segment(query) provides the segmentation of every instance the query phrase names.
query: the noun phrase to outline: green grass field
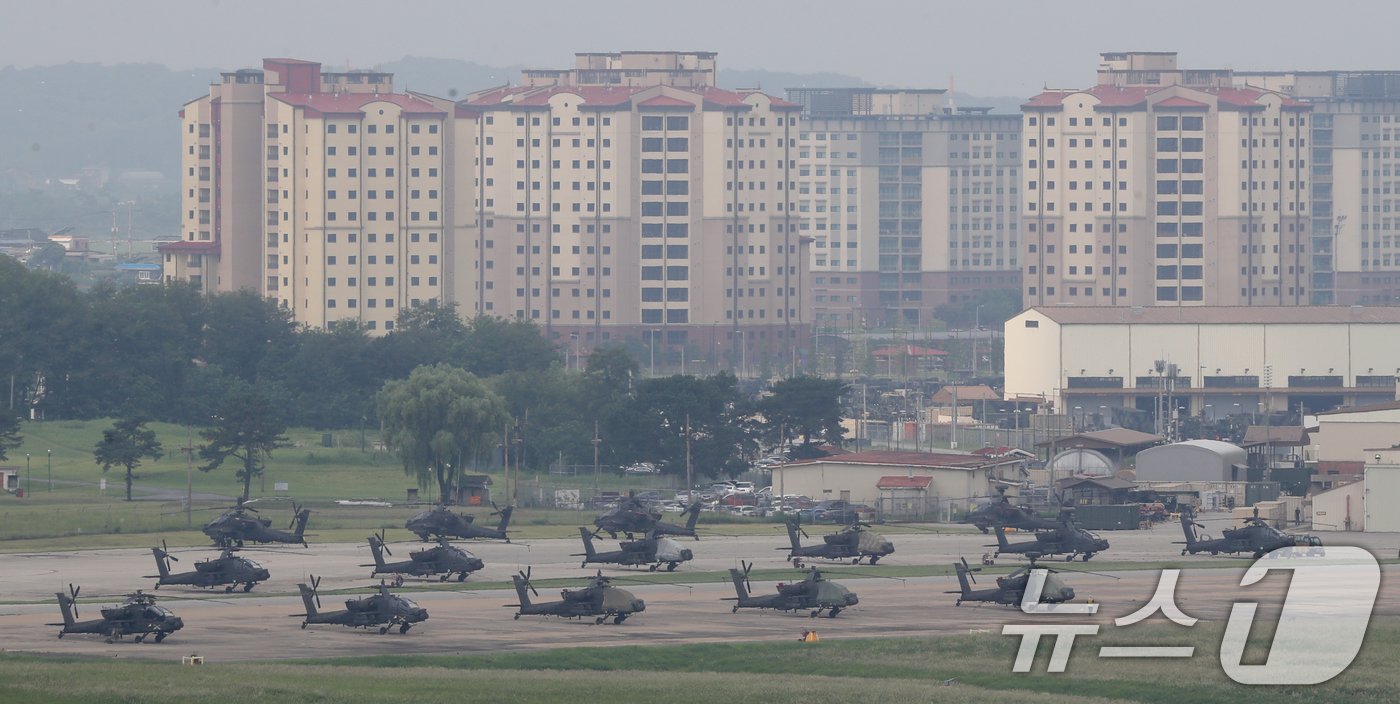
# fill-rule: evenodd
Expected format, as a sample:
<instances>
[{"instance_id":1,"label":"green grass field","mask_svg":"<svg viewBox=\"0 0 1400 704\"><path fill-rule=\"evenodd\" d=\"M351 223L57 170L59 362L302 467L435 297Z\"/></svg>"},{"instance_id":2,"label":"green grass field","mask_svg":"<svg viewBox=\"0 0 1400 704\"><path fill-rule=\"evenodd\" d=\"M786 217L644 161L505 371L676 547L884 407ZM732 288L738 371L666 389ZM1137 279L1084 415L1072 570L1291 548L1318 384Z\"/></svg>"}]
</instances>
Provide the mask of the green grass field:
<instances>
[{"instance_id":1,"label":"green grass field","mask_svg":"<svg viewBox=\"0 0 1400 704\"><path fill-rule=\"evenodd\" d=\"M0 654L0 700L40 704L90 702L268 702L575 702L579 701L696 703L762 701L774 704L931 701L961 703L1189 702L1199 704L1270 701L1364 704L1392 702L1400 680L1391 655L1400 643L1400 623L1392 618L1374 621L1365 647L1346 673L1314 687L1245 687L1229 681L1218 664L1219 623L1193 627L1141 626L1115 634L1077 641L1066 673L1044 673L1049 646L1043 643L1032 674L1012 674L1009 669L1019 640L992 633L938 638L825 640L819 643L776 642L582 648L511 654L443 656L395 656L274 663L209 664L192 668L175 663ZM1197 653L1189 660L1102 661L1096 658L1098 645L1194 644ZM1263 657L1269 633L1256 635L1253 657Z\"/></svg>"},{"instance_id":2,"label":"green grass field","mask_svg":"<svg viewBox=\"0 0 1400 704\"><path fill-rule=\"evenodd\" d=\"M58 421L23 424L23 445L10 451L3 466L19 468L25 499L0 492L0 551L149 546L155 533L173 545L203 545L206 541L197 528L218 514L213 508L228 502L196 499L191 515L186 517L183 501L188 481L195 493L237 496L242 490L229 466L210 472L192 471L183 451L190 438L185 428L167 424L150 424L167 450L166 458L137 468L134 495L162 492L158 500L124 501L123 473L118 469L108 473L105 493L96 485L104 476L92 458L92 449L110 421ZM416 486L392 454L372 451L375 433L366 433L366 451L361 451L359 430L332 432L335 447L322 447L320 431L297 429L287 433L297 446L278 450L269 461L265 476L252 485L252 496L296 499L315 510L310 529L320 541L358 541L377 528L401 528L405 519L421 508L404 504L408 489ZM626 477L616 474L565 476L526 473L520 488L523 497L550 498L555 488L618 490L674 489L672 477ZM572 536L582 517L591 520L593 512L530 509L519 515L511 530L522 539ZM725 532L772 531L769 523L726 515L705 515L706 524L726 523ZM279 528L291 520L290 501L283 503L259 503ZM335 499L381 499L396 504L391 508L336 505ZM508 491L504 475L492 474L492 492L503 504ZM278 482L288 483L288 492L274 491ZM196 447L200 442L196 431L192 436Z\"/></svg>"}]
</instances>

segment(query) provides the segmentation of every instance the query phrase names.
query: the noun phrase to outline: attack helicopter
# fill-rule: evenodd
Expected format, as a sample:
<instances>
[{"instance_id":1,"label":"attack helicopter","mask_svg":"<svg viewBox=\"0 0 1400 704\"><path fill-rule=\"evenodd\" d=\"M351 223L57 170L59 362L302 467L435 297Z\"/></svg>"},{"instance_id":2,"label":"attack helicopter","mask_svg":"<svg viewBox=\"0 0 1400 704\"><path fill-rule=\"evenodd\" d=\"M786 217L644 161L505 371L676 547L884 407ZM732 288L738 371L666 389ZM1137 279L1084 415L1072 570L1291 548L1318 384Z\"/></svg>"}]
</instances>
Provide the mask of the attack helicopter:
<instances>
[{"instance_id":1,"label":"attack helicopter","mask_svg":"<svg viewBox=\"0 0 1400 704\"><path fill-rule=\"evenodd\" d=\"M137 643L143 642L147 636L154 636L153 641L159 644L170 634L183 628L183 621L167 609L155 604L156 598L139 590L127 596L122 604L101 608L101 619L78 621L76 601L81 589L69 584L70 594L55 593L63 616L63 622L47 625L63 627L57 636L61 639L68 634L89 634L105 636L105 643L111 643L128 635L134 635Z\"/></svg>"},{"instance_id":2,"label":"attack helicopter","mask_svg":"<svg viewBox=\"0 0 1400 704\"><path fill-rule=\"evenodd\" d=\"M984 534L989 533L992 527L999 526L1024 530L1039 530L1054 529L1058 527L1058 521L1038 517L1030 507L1013 505L1005 495L1006 487L1000 485L997 490L1001 500L986 505L969 512L964 518L962 522L973 524Z\"/></svg>"},{"instance_id":3,"label":"attack helicopter","mask_svg":"<svg viewBox=\"0 0 1400 704\"><path fill-rule=\"evenodd\" d=\"M305 582L297 585L306 610L305 614L295 614L291 616L303 618L301 628L305 629L309 624L326 624L368 629L378 626L379 634L386 634L391 627L397 625L400 634L406 634L412 626L428 619L428 611L409 599L392 594L384 583L380 583L378 593L364 598L345 600L346 610L321 612L318 590L320 579L312 575L310 587Z\"/></svg>"},{"instance_id":4,"label":"attack helicopter","mask_svg":"<svg viewBox=\"0 0 1400 704\"><path fill-rule=\"evenodd\" d=\"M615 564L625 566L635 566L648 565L650 571L657 571L664 563L667 571L674 571L681 563L694 559L691 549L682 548L678 542L649 533L641 540L622 542L619 550L599 552L593 546L592 535L585 526L579 528L585 553L571 555L585 558L580 567L586 567L590 564Z\"/></svg>"},{"instance_id":5,"label":"attack helicopter","mask_svg":"<svg viewBox=\"0 0 1400 704\"><path fill-rule=\"evenodd\" d=\"M856 523L837 532L823 537L823 544L802 547L798 536L809 537L798 521L790 521L786 524L791 548L776 548L789 551L787 558L795 567L802 568L804 559L840 561L850 558L853 564L858 564L864 559L868 559L870 565L876 564L878 560L894 552L893 543L881 535L869 530L869 524Z\"/></svg>"},{"instance_id":6,"label":"attack helicopter","mask_svg":"<svg viewBox=\"0 0 1400 704\"><path fill-rule=\"evenodd\" d=\"M1026 554L1030 563L1019 567L1007 575L996 577L996 588L973 589L971 585L977 583L974 574L982 569L969 567L965 558L954 565L961 590L944 592L960 595L954 605L960 606L963 602L985 602L1009 606L1019 606L1023 601L1032 570L1040 569L1047 573L1036 603L1049 604L1068 602L1074 599L1076 592L1056 576L1057 570L1037 566L1035 560L1039 557L1039 553L1031 552Z\"/></svg>"},{"instance_id":7,"label":"attack helicopter","mask_svg":"<svg viewBox=\"0 0 1400 704\"><path fill-rule=\"evenodd\" d=\"M239 548L228 547L223 549L218 557L194 563L195 570L190 572L171 573L170 561L178 562L179 558L170 553L162 540L162 548L152 548L159 574L144 576L158 580L154 588L158 590L161 586L184 585L205 588L224 586L227 594L242 583L244 592L249 592L258 583L270 579L270 572L254 561L234 554Z\"/></svg>"},{"instance_id":8,"label":"attack helicopter","mask_svg":"<svg viewBox=\"0 0 1400 704\"><path fill-rule=\"evenodd\" d=\"M1182 555L1206 552L1212 555L1221 554L1252 553L1255 560L1277 549L1296 546L1319 547L1323 544L1317 536L1287 534L1275 528L1259 517L1257 507L1254 516L1246 519L1243 527L1235 529L1224 529L1221 538L1213 539L1198 531L1202 526L1194 521L1194 516L1188 509L1181 512L1181 523L1185 537L1185 547L1181 550Z\"/></svg>"},{"instance_id":9,"label":"attack helicopter","mask_svg":"<svg viewBox=\"0 0 1400 704\"><path fill-rule=\"evenodd\" d=\"M519 600L518 604L506 605L517 609L514 617L517 621L522 615L555 616L566 618L594 618L594 624L602 624L610 618L614 624L620 624L631 616L645 610L645 603L628 591L612 586L610 578L602 575L601 570L589 582L586 587L576 590L562 590L562 600L536 603L531 601L530 595L540 596L530 582L530 570L511 575Z\"/></svg>"},{"instance_id":10,"label":"attack helicopter","mask_svg":"<svg viewBox=\"0 0 1400 704\"><path fill-rule=\"evenodd\" d=\"M244 503L239 504L203 526L203 532L213 540L216 547L243 547L244 542L300 544L306 547L304 533L311 510L293 503L293 518L286 532L271 528L271 520L250 515L258 511Z\"/></svg>"},{"instance_id":11,"label":"attack helicopter","mask_svg":"<svg viewBox=\"0 0 1400 704\"><path fill-rule=\"evenodd\" d=\"M744 608L773 609L783 611L810 611L809 616L816 617L826 610L828 617L833 618L845 608L858 604L858 596L845 587L825 579L815 567L811 568L801 582L790 584L778 583L777 594L762 596L753 596L747 579L753 563L741 562L743 569L729 569L737 597L721 599L735 602L732 613Z\"/></svg>"},{"instance_id":12,"label":"attack helicopter","mask_svg":"<svg viewBox=\"0 0 1400 704\"><path fill-rule=\"evenodd\" d=\"M630 540L637 534L674 535L699 539L695 529L702 506L698 501L687 506L682 515L689 515L685 525L675 525L661 520L661 514L648 510L645 504L634 497L630 496L621 500L617 506L595 519L594 524L597 528L592 532L595 537L603 531L615 540L620 532Z\"/></svg>"},{"instance_id":13,"label":"attack helicopter","mask_svg":"<svg viewBox=\"0 0 1400 704\"><path fill-rule=\"evenodd\" d=\"M382 574L395 574L394 586L402 586L405 575L422 577L440 575L439 581L446 581L456 572L458 582L464 581L469 573L482 569L485 563L470 552L451 544L445 539L439 538L437 546L410 553L410 560L386 563L383 556L392 554L381 533L367 538L374 558L374 564L361 566L373 567L372 578Z\"/></svg>"},{"instance_id":14,"label":"attack helicopter","mask_svg":"<svg viewBox=\"0 0 1400 704\"><path fill-rule=\"evenodd\" d=\"M504 510L492 505L496 510L490 516L500 516L500 522L495 529L474 524L474 516L454 513L449 510L446 505L440 504L433 508L419 513L406 521L405 528L416 535L425 542L429 541L430 537L467 539L480 538L510 541L507 530L514 508L508 505Z\"/></svg>"},{"instance_id":15,"label":"attack helicopter","mask_svg":"<svg viewBox=\"0 0 1400 704\"><path fill-rule=\"evenodd\" d=\"M1092 532L1075 525L1072 515L1072 507L1067 507L1061 511L1058 528L1036 532L1034 541L1011 543L1007 540L1004 527L998 526L994 530L997 540L996 550L992 555L1009 554L1027 554L1033 552L1039 555L1052 556L1058 554L1067 554L1065 561L1071 561L1078 555L1086 562L1097 553L1109 549L1109 542Z\"/></svg>"}]
</instances>

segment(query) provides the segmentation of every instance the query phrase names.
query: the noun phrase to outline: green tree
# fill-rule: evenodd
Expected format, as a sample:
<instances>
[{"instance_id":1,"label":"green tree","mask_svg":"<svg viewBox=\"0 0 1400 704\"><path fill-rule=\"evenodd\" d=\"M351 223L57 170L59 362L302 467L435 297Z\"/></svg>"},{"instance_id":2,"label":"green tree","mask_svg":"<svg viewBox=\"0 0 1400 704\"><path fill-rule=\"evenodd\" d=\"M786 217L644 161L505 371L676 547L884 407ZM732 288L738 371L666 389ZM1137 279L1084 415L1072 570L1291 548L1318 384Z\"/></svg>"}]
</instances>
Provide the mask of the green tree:
<instances>
[{"instance_id":1,"label":"green tree","mask_svg":"<svg viewBox=\"0 0 1400 704\"><path fill-rule=\"evenodd\" d=\"M843 437L841 398L847 387L839 380L828 380L810 376L799 376L780 381L773 385L771 395L764 398L758 403L758 410L763 415L765 435L782 443L793 437L801 437L805 447L818 441L839 444Z\"/></svg>"},{"instance_id":2,"label":"green tree","mask_svg":"<svg viewBox=\"0 0 1400 704\"><path fill-rule=\"evenodd\" d=\"M0 460L7 460L7 451L19 446L22 442L20 435L20 418L8 410L0 410Z\"/></svg>"},{"instance_id":3,"label":"green tree","mask_svg":"<svg viewBox=\"0 0 1400 704\"><path fill-rule=\"evenodd\" d=\"M468 334L453 357L470 372L482 377L491 377L511 370L544 369L560 361L559 352L554 344L541 335L538 326L527 320L509 320L488 316L479 316L471 321Z\"/></svg>"},{"instance_id":4,"label":"green tree","mask_svg":"<svg viewBox=\"0 0 1400 704\"><path fill-rule=\"evenodd\" d=\"M113 466L125 467L126 501L132 501L133 470L140 466L144 458L149 458L157 462L164 454L163 446L156 438L155 432L147 428L144 420L132 418L118 420L111 428L104 430L102 440L95 446L94 459L105 475Z\"/></svg>"},{"instance_id":5,"label":"green tree","mask_svg":"<svg viewBox=\"0 0 1400 704\"><path fill-rule=\"evenodd\" d=\"M284 434L286 427L278 410L265 394L256 389L246 389L233 393L221 404L213 427L201 430L200 435L207 443L199 448L200 457L207 462L198 468L205 473L217 469L230 457L242 462L236 476L243 484L242 501L249 500L252 477L262 474L266 460L275 449L290 446Z\"/></svg>"},{"instance_id":6,"label":"green tree","mask_svg":"<svg viewBox=\"0 0 1400 704\"><path fill-rule=\"evenodd\" d=\"M750 419L753 414L752 402L738 390L736 377L726 372L709 377L675 376L644 380L636 385L635 393L628 403L602 420L606 428L603 447L613 462L620 465L636 461L662 462L667 473L684 474L686 461L686 433L689 426L692 467L696 476L737 475L748 468L748 458L757 452L756 429Z\"/></svg>"},{"instance_id":7,"label":"green tree","mask_svg":"<svg viewBox=\"0 0 1400 704\"><path fill-rule=\"evenodd\" d=\"M499 432L509 420L504 402L486 383L467 371L444 364L415 368L407 379L392 380L384 384L377 397L379 417L383 426L386 444L399 455L406 475L415 478L420 487L427 487L430 481L436 481L444 503L450 503L452 489L468 463L486 457L496 445Z\"/></svg>"},{"instance_id":8,"label":"green tree","mask_svg":"<svg viewBox=\"0 0 1400 704\"><path fill-rule=\"evenodd\" d=\"M511 371L488 380L490 385L505 401L508 412L514 417L522 420L523 457L529 467L541 468L561 457L568 462L592 462L593 420L583 382L579 375L570 373L558 366L543 370Z\"/></svg>"}]
</instances>

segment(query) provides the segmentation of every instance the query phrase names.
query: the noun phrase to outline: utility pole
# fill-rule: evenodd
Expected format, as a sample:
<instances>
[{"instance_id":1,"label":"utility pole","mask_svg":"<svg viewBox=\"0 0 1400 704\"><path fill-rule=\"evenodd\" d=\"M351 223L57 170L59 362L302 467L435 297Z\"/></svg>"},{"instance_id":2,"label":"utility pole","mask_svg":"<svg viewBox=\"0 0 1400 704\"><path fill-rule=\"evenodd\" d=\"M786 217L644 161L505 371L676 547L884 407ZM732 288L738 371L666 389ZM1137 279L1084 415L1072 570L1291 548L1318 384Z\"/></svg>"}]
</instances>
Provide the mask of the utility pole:
<instances>
[{"instance_id":1,"label":"utility pole","mask_svg":"<svg viewBox=\"0 0 1400 704\"><path fill-rule=\"evenodd\" d=\"M599 435L599 423L595 418L595 431L591 442L593 446L595 478L595 497L598 493L600 484L600 447L601 441Z\"/></svg>"},{"instance_id":2,"label":"utility pole","mask_svg":"<svg viewBox=\"0 0 1400 704\"><path fill-rule=\"evenodd\" d=\"M693 479L692 454L691 441L692 443L690 420L689 414L686 414L686 423L685 427L686 439L686 485L687 497L690 497L690 492L694 486Z\"/></svg>"},{"instance_id":3,"label":"utility pole","mask_svg":"<svg viewBox=\"0 0 1400 704\"><path fill-rule=\"evenodd\" d=\"M192 459L194 450L192 442L192 429L188 424L186 425L187 435L187 445L185 449L187 457L187 494L185 511L187 519L187 528L192 528Z\"/></svg>"},{"instance_id":4,"label":"utility pole","mask_svg":"<svg viewBox=\"0 0 1400 704\"><path fill-rule=\"evenodd\" d=\"M958 385L952 385L952 411L951 432L950 449L958 449L957 437L958 415L959 417Z\"/></svg>"}]
</instances>

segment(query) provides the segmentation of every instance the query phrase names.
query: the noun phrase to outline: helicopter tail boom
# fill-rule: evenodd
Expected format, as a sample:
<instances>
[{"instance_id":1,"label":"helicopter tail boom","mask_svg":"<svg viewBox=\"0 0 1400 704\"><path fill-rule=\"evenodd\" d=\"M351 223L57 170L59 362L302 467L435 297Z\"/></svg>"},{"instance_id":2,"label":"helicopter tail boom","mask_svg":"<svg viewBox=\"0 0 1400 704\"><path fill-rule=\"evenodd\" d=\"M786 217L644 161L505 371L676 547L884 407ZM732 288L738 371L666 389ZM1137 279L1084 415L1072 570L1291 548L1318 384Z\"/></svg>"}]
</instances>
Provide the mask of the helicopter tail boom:
<instances>
[{"instance_id":1,"label":"helicopter tail boom","mask_svg":"<svg viewBox=\"0 0 1400 704\"><path fill-rule=\"evenodd\" d=\"M315 595L311 588L304 584L299 584L298 588L306 610L305 616L308 620L316 617L318 612L315 601Z\"/></svg>"},{"instance_id":2,"label":"helicopter tail boom","mask_svg":"<svg viewBox=\"0 0 1400 704\"><path fill-rule=\"evenodd\" d=\"M590 560L596 556L596 551L592 543L590 531L586 528L580 526L579 530L585 551L584 555Z\"/></svg>"},{"instance_id":3,"label":"helicopter tail boom","mask_svg":"<svg viewBox=\"0 0 1400 704\"><path fill-rule=\"evenodd\" d=\"M57 592L56 594L63 619L63 626L66 628L72 627L75 623L75 617L72 610L73 598L61 592Z\"/></svg>"}]
</instances>

